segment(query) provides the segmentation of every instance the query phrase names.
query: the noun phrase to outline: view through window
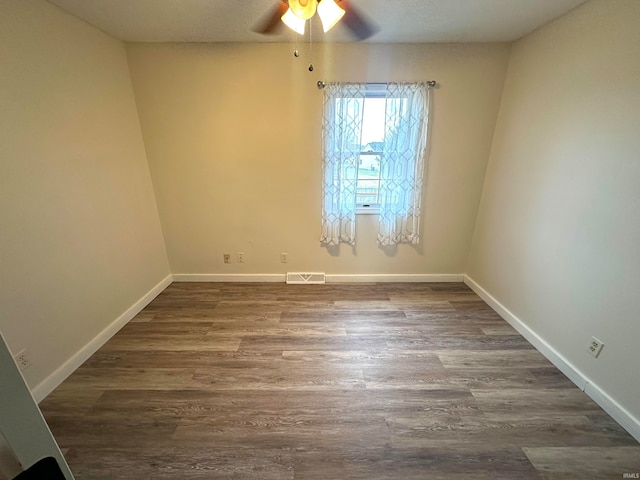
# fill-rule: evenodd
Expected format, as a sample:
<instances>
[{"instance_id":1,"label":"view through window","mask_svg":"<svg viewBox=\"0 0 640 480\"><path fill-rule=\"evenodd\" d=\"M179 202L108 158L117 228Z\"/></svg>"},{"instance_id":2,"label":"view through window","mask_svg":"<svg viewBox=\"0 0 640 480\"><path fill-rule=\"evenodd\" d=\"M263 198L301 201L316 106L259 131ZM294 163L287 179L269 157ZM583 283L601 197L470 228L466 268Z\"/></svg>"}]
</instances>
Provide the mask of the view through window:
<instances>
[{"instance_id":1,"label":"view through window","mask_svg":"<svg viewBox=\"0 0 640 480\"><path fill-rule=\"evenodd\" d=\"M369 92L364 101L363 121L357 185L357 196L356 201L358 205L367 205L374 206L378 204L378 196L380 180L380 167L384 146L385 114L386 99Z\"/></svg>"},{"instance_id":2,"label":"view through window","mask_svg":"<svg viewBox=\"0 0 640 480\"><path fill-rule=\"evenodd\" d=\"M363 122L361 140L361 150L359 160L356 201L359 207L377 208L379 202L378 198L380 181L380 171L381 161L384 149L385 121L385 110L386 100L383 92L372 91L367 93L364 103Z\"/></svg>"}]
</instances>

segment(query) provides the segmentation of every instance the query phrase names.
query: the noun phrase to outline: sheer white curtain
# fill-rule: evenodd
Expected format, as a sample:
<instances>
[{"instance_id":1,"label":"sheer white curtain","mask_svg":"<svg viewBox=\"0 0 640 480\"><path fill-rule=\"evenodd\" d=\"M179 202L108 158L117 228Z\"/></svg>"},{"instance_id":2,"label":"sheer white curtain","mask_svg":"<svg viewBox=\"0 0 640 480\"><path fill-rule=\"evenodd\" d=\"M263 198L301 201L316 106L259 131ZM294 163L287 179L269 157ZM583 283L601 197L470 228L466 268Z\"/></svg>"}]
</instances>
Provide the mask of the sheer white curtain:
<instances>
[{"instance_id":1,"label":"sheer white curtain","mask_svg":"<svg viewBox=\"0 0 640 480\"><path fill-rule=\"evenodd\" d=\"M429 89L426 83L403 84L391 83L387 85L386 100L384 152L381 161L379 198L380 208L378 242L381 246L391 246L401 243L418 244L420 239L420 227L423 174L426 162L427 132L429 104Z\"/></svg>"},{"instance_id":2,"label":"sheer white curtain","mask_svg":"<svg viewBox=\"0 0 640 480\"><path fill-rule=\"evenodd\" d=\"M323 185L322 192L323 196L321 244L325 246L335 246L340 243L355 244L355 228L356 194L359 156L361 148L361 135L366 84L330 84L325 87L323 121Z\"/></svg>"}]
</instances>

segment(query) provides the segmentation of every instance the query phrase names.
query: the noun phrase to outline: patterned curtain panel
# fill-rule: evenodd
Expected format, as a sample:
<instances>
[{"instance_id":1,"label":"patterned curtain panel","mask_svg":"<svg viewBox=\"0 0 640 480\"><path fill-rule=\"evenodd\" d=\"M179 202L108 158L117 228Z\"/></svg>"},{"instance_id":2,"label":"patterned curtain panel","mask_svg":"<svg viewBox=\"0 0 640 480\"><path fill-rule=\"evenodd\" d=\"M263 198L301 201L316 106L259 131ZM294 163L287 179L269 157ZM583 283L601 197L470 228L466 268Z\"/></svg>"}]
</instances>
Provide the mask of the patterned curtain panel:
<instances>
[{"instance_id":1,"label":"patterned curtain panel","mask_svg":"<svg viewBox=\"0 0 640 480\"><path fill-rule=\"evenodd\" d=\"M361 148L361 135L366 84L331 84L326 86L324 93L323 132L323 164L322 168L323 178L322 227L321 244L325 246L335 246L340 243L355 244L355 227L356 193L359 155Z\"/></svg>"},{"instance_id":2,"label":"patterned curtain panel","mask_svg":"<svg viewBox=\"0 0 640 480\"><path fill-rule=\"evenodd\" d=\"M420 227L423 174L426 162L425 155L427 143L427 135L429 96L429 90L427 84L403 84L391 83L387 85L384 148L380 168L381 174L379 196L380 209L378 243L383 246L391 246L401 243L418 244L420 239Z\"/></svg>"}]
</instances>

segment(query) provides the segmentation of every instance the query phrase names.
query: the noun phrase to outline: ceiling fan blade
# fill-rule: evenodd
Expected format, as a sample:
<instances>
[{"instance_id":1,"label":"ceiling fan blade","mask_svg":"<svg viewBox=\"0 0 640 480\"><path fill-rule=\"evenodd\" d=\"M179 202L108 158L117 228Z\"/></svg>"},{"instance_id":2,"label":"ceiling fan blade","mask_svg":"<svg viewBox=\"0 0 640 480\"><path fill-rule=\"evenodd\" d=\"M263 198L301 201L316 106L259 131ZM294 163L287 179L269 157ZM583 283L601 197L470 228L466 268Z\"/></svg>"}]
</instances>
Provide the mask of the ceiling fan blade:
<instances>
[{"instance_id":1,"label":"ceiling fan blade","mask_svg":"<svg viewBox=\"0 0 640 480\"><path fill-rule=\"evenodd\" d=\"M340 7L344 9L346 13L343 18L342 21L351 31L358 41L364 40L370 37L380 29L377 26L363 14L351 4L349 0L341 0L339 3Z\"/></svg>"},{"instance_id":2,"label":"ceiling fan blade","mask_svg":"<svg viewBox=\"0 0 640 480\"><path fill-rule=\"evenodd\" d=\"M280 18L284 15L288 8L288 4L283 1L279 1L277 6L272 11L272 12L266 15L254 26L253 31L262 34L276 34L280 30L280 26L283 25Z\"/></svg>"}]
</instances>

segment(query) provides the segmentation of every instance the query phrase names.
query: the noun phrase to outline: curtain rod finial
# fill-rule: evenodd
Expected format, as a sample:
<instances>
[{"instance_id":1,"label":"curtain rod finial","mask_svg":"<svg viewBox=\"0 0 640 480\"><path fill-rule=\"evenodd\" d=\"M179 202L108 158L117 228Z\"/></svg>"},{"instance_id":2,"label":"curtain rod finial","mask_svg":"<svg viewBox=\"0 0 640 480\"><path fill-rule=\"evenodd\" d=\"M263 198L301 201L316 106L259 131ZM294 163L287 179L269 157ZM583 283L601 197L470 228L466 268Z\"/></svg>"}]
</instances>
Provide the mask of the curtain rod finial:
<instances>
[{"instance_id":1,"label":"curtain rod finial","mask_svg":"<svg viewBox=\"0 0 640 480\"><path fill-rule=\"evenodd\" d=\"M317 83L317 88L320 89L324 89L326 85L322 80L319 80Z\"/></svg>"}]
</instances>

